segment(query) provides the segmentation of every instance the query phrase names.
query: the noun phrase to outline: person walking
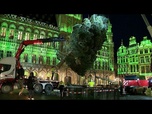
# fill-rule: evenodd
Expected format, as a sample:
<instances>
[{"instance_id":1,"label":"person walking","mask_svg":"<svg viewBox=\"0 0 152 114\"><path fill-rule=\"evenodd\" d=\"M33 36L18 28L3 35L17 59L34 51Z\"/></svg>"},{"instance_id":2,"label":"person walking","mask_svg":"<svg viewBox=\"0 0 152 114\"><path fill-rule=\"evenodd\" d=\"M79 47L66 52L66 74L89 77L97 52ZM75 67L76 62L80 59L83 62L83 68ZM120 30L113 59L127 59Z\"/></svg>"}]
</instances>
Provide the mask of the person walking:
<instances>
[{"instance_id":1,"label":"person walking","mask_svg":"<svg viewBox=\"0 0 152 114\"><path fill-rule=\"evenodd\" d=\"M65 85L63 81L60 81L58 87L60 91L60 98L62 99L63 98L63 94Z\"/></svg>"},{"instance_id":2,"label":"person walking","mask_svg":"<svg viewBox=\"0 0 152 114\"><path fill-rule=\"evenodd\" d=\"M27 86L29 94L28 97L29 100L34 100L34 85L36 82L36 77L35 77L33 72L30 72L30 75L27 81Z\"/></svg>"}]
</instances>

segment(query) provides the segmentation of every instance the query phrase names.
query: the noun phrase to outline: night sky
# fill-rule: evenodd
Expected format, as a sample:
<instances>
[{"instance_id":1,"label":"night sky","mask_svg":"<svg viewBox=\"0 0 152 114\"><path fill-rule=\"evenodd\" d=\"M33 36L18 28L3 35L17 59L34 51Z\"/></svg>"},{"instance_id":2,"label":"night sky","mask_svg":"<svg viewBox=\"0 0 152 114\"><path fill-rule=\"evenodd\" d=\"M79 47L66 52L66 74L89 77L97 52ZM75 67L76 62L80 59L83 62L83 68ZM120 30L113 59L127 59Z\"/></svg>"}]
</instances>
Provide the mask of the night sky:
<instances>
[{"instance_id":1,"label":"night sky","mask_svg":"<svg viewBox=\"0 0 152 114\"><path fill-rule=\"evenodd\" d=\"M112 25L113 38L114 44L115 56L116 58L116 53L118 48L121 44L121 39L123 39L123 44L126 46L130 45L129 44L129 39L131 36L135 36L136 37L136 41L139 43L140 43L141 39L142 41L144 36L148 36L149 39L151 39L150 34L147 29L146 25L143 19L142 18L141 14L109 14L105 16L109 18ZM150 24L151 26L152 24L152 17L149 13L148 15L146 14L148 20Z\"/></svg>"}]
</instances>

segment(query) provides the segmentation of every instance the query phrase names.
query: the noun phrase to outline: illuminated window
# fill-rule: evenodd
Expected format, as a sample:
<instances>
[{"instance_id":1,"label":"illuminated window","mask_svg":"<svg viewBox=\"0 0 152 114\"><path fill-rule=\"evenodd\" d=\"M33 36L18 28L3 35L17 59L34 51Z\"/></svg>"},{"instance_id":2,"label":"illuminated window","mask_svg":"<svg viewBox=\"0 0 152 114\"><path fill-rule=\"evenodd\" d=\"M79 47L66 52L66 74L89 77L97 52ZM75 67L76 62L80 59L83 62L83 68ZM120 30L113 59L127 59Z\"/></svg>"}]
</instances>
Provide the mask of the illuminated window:
<instances>
[{"instance_id":1,"label":"illuminated window","mask_svg":"<svg viewBox=\"0 0 152 114\"><path fill-rule=\"evenodd\" d=\"M40 36L40 39L43 39L44 37L44 35L42 33Z\"/></svg>"},{"instance_id":2,"label":"illuminated window","mask_svg":"<svg viewBox=\"0 0 152 114\"><path fill-rule=\"evenodd\" d=\"M4 37L6 36L6 29L7 28L3 27L1 29L1 36Z\"/></svg>"},{"instance_id":3,"label":"illuminated window","mask_svg":"<svg viewBox=\"0 0 152 114\"><path fill-rule=\"evenodd\" d=\"M14 38L14 29L10 29L9 38L12 39Z\"/></svg>"},{"instance_id":4,"label":"illuminated window","mask_svg":"<svg viewBox=\"0 0 152 114\"><path fill-rule=\"evenodd\" d=\"M34 39L39 39L39 30L35 29L33 35L33 39L36 40Z\"/></svg>"},{"instance_id":5,"label":"illuminated window","mask_svg":"<svg viewBox=\"0 0 152 114\"><path fill-rule=\"evenodd\" d=\"M57 42L52 42L52 46L55 50L57 46Z\"/></svg>"},{"instance_id":6,"label":"illuminated window","mask_svg":"<svg viewBox=\"0 0 152 114\"><path fill-rule=\"evenodd\" d=\"M30 38L30 34L31 33L27 32L25 34L25 40L29 40Z\"/></svg>"},{"instance_id":7,"label":"illuminated window","mask_svg":"<svg viewBox=\"0 0 152 114\"><path fill-rule=\"evenodd\" d=\"M41 39L45 38L45 32L43 30L40 34L40 39Z\"/></svg>"},{"instance_id":8,"label":"illuminated window","mask_svg":"<svg viewBox=\"0 0 152 114\"><path fill-rule=\"evenodd\" d=\"M36 55L32 55L32 63L36 63Z\"/></svg>"},{"instance_id":9,"label":"illuminated window","mask_svg":"<svg viewBox=\"0 0 152 114\"><path fill-rule=\"evenodd\" d=\"M26 54L24 54L24 62L28 62L28 55Z\"/></svg>"},{"instance_id":10,"label":"illuminated window","mask_svg":"<svg viewBox=\"0 0 152 114\"><path fill-rule=\"evenodd\" d=\"M23 34L22 36L23 32L22 31L18 31L18 40L22 40L22 38Z\"/></svg>"},{"instance_id":11,"label":"illuminated window","mask_svg":"<svg viewBox=\"0 0 152 114\"><path fill-rule=\"evenodd\" d=\"M49 42L47 42L47 46L51 46L51 43Z\"/></svg>"},{"instance_id":12,"label":"illuminated window","mask_svg":"<svg viewBox=\"0 0 152 114\"><path fill-rule=\"evenodd\" d=\"M38 38L38 35L36 34L34 34L33 37L34 40Z\"/></svg>"},{"instance_id":13,"label":"illuminated window","mask_svg":"<svg viewBox=\"0 0 152 114\"><path fill-rule=\"evenodd\" d=\"M43 56L40 56L39 59L39 64L43 64Z\"/></svg>"}]
</instances>

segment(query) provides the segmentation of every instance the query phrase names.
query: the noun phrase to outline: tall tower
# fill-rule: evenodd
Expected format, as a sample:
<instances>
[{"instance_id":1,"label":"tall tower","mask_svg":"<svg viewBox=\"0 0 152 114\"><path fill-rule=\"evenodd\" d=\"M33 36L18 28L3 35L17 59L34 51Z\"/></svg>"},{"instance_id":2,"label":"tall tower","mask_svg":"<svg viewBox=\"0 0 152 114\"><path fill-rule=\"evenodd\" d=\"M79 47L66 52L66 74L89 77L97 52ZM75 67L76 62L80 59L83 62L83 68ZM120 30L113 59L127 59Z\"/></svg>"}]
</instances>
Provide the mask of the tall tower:
<instances>
[{"instance_id":1,"label":"tall tower","mask_svg":"<svg viewBox=\"0 0 152 114\"><path fill-rule=\"evenodd\" d=\"M73 30L73 26L76 24L81 24L82 22L82 14L56 14L56 18L57 26L59 27L60 31L60 35L62 35L67 38L69 38L69 37Z\"/></svg>"},{"instance_id":2,"label":"tall tower","mask_svg":"<svg viewBox=\"0 0 152 114\"><path fill-rule=\"evenodd\" d=\"M108 22L108 29L106 34L107 38L107 42L109 51L109 62L110 70L112 70L113 72L114 68L114 46L113 37L112 26L110 22L110 19Z\"/></svg>"},{"instance_id":3,"label":"tall tower","mask_svg":"<svg viewBox=\"0 0 152 114\"><path fill-rule=\"evenodd\" d=\"M56 22L60 32L59 35L60 36L64 37L66 40L66 42L64 42L60 43L60 48L58 49L62 52L66 50L63 50L63 46L67 45L68 41L70 38L70 36L73 30L73 26L76 24L81 24L82 22L82 14L57 14L55 15L56 19Z\"/></svg>"}]
</instances>

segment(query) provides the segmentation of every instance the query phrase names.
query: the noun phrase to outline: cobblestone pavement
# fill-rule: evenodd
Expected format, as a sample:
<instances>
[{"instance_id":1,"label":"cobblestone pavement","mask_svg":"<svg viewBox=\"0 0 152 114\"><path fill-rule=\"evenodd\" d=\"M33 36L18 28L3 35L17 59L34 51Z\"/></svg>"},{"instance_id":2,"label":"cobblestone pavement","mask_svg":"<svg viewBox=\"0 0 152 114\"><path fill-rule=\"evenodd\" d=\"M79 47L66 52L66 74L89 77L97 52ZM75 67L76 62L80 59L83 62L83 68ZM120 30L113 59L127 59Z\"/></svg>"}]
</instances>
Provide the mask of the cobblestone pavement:
<instances>
[{"instance_id":1,"label":"cobblestone pavement","mask_svg":"<svg viewBox=\"0 0 152 114\"><path fill-rule=\"evenodd\" d=\"M19 90L16 90L11 93L7 94L4 94L0 93L0 100L28 100L28 91L25 89L22 95L19 96L19 94L18 96ZM40 93L42 94L35 94L34 96L35 100L61 100L59 96L55 94L46 95L45 93ZM121 100L152 100L152 97L148 96L140 95L126 95L122 96L118 99ZM72 100L70 99L72 98L68 99L70 98L66 98L62 100ZM72 99L73 100L81 100L81 98L79 99Z\"/></svg>"},{"instance_id":2,"label":"cobblestone pavement","mask_svg":"<svg viewBox=\"0 0 152 114\"><path fill-rule=\"evenodd\" d=\"M19 96L19 94L18 96L19 90L16 90L10 93L6 94L0 93L0 100L28 100L28 91L25 89L22 94L22 95ZM58 96L54 95L46 95L45 93L37 94L35 92L34 96L34 100L60 100L60 98Z\"/></svg>"},{"instance_id":3,"label":"cobblestone pavement","mask_svg":"<svg viewBox=\"0 0 152 114\"><path fill-rule=\"evenodd\" d=\"M152 100L152 97L148 96L140 95L125 95L122 97L120 97L120 100Z\"/></svg>"}]
</instances>

